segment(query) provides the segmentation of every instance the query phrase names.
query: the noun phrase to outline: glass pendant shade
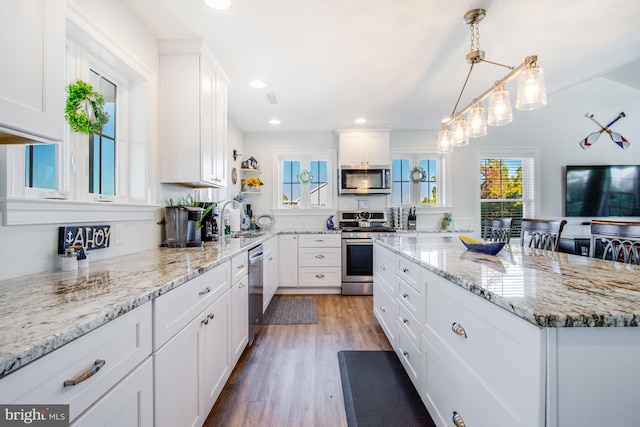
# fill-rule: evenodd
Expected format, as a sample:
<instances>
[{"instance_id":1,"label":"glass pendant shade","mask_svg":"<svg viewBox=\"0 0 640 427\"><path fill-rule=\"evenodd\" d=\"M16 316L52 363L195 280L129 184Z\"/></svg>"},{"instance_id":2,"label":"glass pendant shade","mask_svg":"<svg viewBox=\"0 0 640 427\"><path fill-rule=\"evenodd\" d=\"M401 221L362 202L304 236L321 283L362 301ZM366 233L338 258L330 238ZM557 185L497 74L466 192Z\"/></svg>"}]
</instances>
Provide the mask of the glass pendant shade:
<instances>
[{"instance_id":1,"label":"glass pendant shade","mask_svg":"<svg viewBox=\"0 0 640 427\"><path fill-rule=\"evenodd\" d=\"M491 126L499 126L511 123L513 119L510 97L509 92L502 86L495 89L492 93L489 98L488 111L487 124Z\"/></svg>"},{"instance_id":2,"label":"glass pendant shade","mask_svg":"<svg viewBox=\"0 0 640 427\"><path fill-rule=\"evenodd\" d=\"M532 67L523 71L519 77L518 84L516 106L517 110L533 110L545 106L547 102L546 89L544 79L543 70L538 67Z\"/></svg>"},{"instance_id":3,"label":"glass pendant shade","mask_svg":"<svg viewBox=\"0 0 640 427\"><path fill-rule=\"evenodd\" d=\"M437 153L447 153L452 151L451 136L449 131L446 126L442 126L442 128L439 134L438 138Z\"/></svg>"},{"instance_id":4,"label":"glass pendant shade","mask_svg":"<svg viewBox=\"0 0 640 427\"><path fill-rule=\"evenodd\" d=\"M460 117L454 121L451 127L451 137L452 145L457 146L466 144L466 129L465 120L461 117Z\"/></svg>"},{"instance_id":5,"label":"glass pendant shade","mask_svg":"<svg viewBox=\"0 0 640 427\"><path fill-rule=\"evenodd\" d=\"M471 109L468 114L466 122L467 122L466 135L468 137L479 137L487 135L487 123L484 109L481 103L476 103Z\"/></svg>"}]
</instances>

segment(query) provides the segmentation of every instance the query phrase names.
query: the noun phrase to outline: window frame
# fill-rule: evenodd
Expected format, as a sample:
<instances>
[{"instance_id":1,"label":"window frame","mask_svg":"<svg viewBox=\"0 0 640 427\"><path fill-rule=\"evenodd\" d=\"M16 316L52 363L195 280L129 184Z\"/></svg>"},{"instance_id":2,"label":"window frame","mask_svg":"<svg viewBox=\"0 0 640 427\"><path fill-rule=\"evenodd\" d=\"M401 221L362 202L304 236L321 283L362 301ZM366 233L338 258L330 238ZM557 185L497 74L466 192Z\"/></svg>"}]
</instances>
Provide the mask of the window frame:
<instances>
[{"instance_id":1,"label":"window frame","mask_svg":"<svg viewBox=\"0 0 640 427\"><path fill-rule=\"evenodd\" d=\"M487 158L510 159L520 159L527 160L533 163L529 168L529 172L524 170L526 162L523 161L523 182L526 174L532 175L528 180L528 185L534 187L527 190L523 187L523 202L529 205L528 210L523 209L523 216L539 217L539 213L540 199L541 195L540 190L540 150L535 148L524 149L476 148L475 165L479 168L481 159ZM481 205L483 200L480 196L481 176L480 171L478 168L476 175L476 190L475 194L476 200L476 217L479 233L483 232L483 222ZM520 221L514 221L514 230L519 234Z\"/></svg>"},{"instance_id":2,"label":"window frame","mask_svg":"<svg viewBox=\"0 0 640 427\"><path fill-rule=\"evenodd\" d=\"M402 205L417 207L417 211L440 212L445 212L451 209L451 175L449 165L451 158L449 153L439 153L434 150L404 149L391 149L391 165L395 159L410 159L410 164L409 173L415 167L420 165L420 160L429 159L437 159L437 169L436 180L439 184L440 192L437 203L433 204L422 204L420 200L420 189L418 185L411 186L411 203ZM391 200L393 200L393 195L391 195Z\"/></svg>"},{"instance_id":3,"label":"window frame","mask_svg":"<svg viewBox=\"0 0 640 427\"><path fill-rule=\"evenodd\" d=\"M276 177L273 193L273 212L280 214L290 213L295 214L296 211L303 210L310 212L316 212L324 214L328 211L335 211L337 207L337 152L333 149L328 149L324 150L302 151L273 151L273 176ZM282 193L283 184L282 167L284 161L301 161L301 169L308 169L311 161L327 161L327 177L328 181L327 190L327 206L311 206L309 203L309 194L305 195L301 194L301 205L285 205L282 200L283 192Z\"/></svg>"}]
</instances>

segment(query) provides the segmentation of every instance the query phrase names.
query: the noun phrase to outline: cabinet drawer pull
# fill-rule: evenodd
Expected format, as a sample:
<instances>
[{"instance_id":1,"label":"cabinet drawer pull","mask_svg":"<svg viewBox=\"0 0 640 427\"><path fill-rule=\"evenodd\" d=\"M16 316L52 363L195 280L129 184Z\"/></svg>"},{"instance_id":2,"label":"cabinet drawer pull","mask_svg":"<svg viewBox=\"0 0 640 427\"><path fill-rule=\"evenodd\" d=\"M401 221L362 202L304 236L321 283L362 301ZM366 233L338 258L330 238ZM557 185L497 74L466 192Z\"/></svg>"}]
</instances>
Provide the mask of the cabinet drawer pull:
<instances>
[{"instance_id":1,"label":"cabinet drawer pull","mask_svg":"<svg viewBox=\"0 0 640 427\"><path fill-rule=\"evenodd\" d=\"M404 293L402 294L403 298L406 298L404 299L408 298L409 295L407 293Z\"/></svg>"},{"instance_id":2,"label":"cabinet drawer pull","mask_svg":"<svg viewBox=\"0 0 640 427\"><path fill-rule=\"evenodd\" d=\"M199 295L203 295L207 294L211 292L211 288L210 287L206 287L205 289L199 292Z\"/></svg>"},{"instance_id":3,"label":"cabinet drawer pull","mask_svg":"<svg viewBox=\"0 0 640 427\"><path fill-rule=\"evenodd\" d=\"M240 264L237 268L240 269L242 269L246 266L244 264Z\"/></svg>"},{"instance_id":4,"label":"cabinet drawer pull","mask_svg":"<svg viewBox=\"0 0 640 427\"><path fill-rule=\"evenodd\" d=\"M315 258L320 259L324 258L324 255L318 254L320 255L316 255Z\"/></svg>"},{"instance_id":5,"label":"cabinet drawer pull","mask_svg":"<svg viewBox=\"0 0 640 427\"><path fill-rule=\"evenodd\" d=\"M385 305L382 305L379 307L382 312L386 312L386 310L384 306Z\"/></svg>"},{"instance_id":6,"label":"cabinet drawer pull","mask_svg":"<svg viewBox=\"0 0 640 427\"><path fill-rule=\"evenodd\" d=\"M316 274L315 277L321 279L325 277L325 275L323 274Z\"/></svg>"},{"instance_id":7,"label":"cabinet drawer pull","mask_svg":"<svg viewBox=\"0 0 640 427\"><path fill-rule=\"evenodd\" d=\"M409 272L409 269L405 267L401 270L405 273Z\"/></svg>"},{"instance_id":8,"label":"cabinet drawer pull","mask_svg":"<svg viewBox=\"0 0 640 427\"><path fill-rule=\"evenodd\" d=\"M456 427L466 427L466 425L461 415L454 411L453 414L452 419Z\"/></svg>"},{"instance_id":9,"label":"cabinet drawer pull","mask_svg":"<svg viewBox=\"0 0 640 427\"><path fill-rule=\"evenodd\" d=\"M402 319L403 323L407 324L409 321L407 318L403 318L405 319Z\"/></svg>"},{"instance_id":10,"label":"cabinet drawer pull","mask_svg":"<svg viewBox=\"0 0 640 427\"><path fill-rule=\"evenodd\" d=\"M274 258L270 256L268 259L268 261L272 261L273 259Z\"/></svg>"},{"instance_id":11,"label":"cabinet drawer pull","mask_svg":"<svg viewBox=\"0 0 640 427\"><path fill-rule=\"evenodd\" d=\"M408 356L409 354L409 352L405 350L402 351L402 352L404 356Z\"/></svg>"},{"instance_id":12,"label":"cabinet drawer pull","mask_svg":"<svg viewBox=\"0 0 640 427\"><path fill-rule=\"evenodd\" d=\"M238 287L241 288L242 288L246 285L245 284L241 282Z\"/></svg>"},{"instance_id":13,"label":"cabinet drawer pull","mask_svg":"<svg viewBox=\"0 0 640 427\"><path fill-rule=\"evenodd\" d=\"M467 336L466 331L462 325L456 322L455 321L452 325L452 331L458 335L463 336L466 338L467 338Z\"/></svg>"},{"instance_id":14,"label":"cabinet drawer pull","mask_svg":"<svg viewBox=\"0 0 640 427\"><path fill-rule=\"evenodd\" d=\"M212 313L211 313L206 316L210 319L212 319L216 316Z\"/></svg>"},{"instance_id":15,"label":"cabinet drawer pull","mask_svg":"<svg viewBox=\"0 0 640 427\"><path fill-rule=\"evenodd\" d=\"M64 387L77 385L86 380L90 378L95 374L105 365L106 361L99 359L95 361L93 366L88 370L76 378L72 380L65 380L63 384Z\"/></svg>"},{"instance_id":16,"label":"cabinet drawer pull","mask_svg":"<svg viewBox=\"0 0 640 427\"><path fill-rule=\"evenodd\" d=\"M318 242L322 242L325 240L321 239L317 239L314 241Z\"/></svg>"},{"instance_id":17,"label":"cabinet drawer pull","mask_svg":"<svg viewBox=\"0 0 640 427\"><path fill-rule=\"evenodd\" d=\"M386 270L386 266L384 265L382 265L380 266L381 270Z\"/></svg>"}]
</instances>

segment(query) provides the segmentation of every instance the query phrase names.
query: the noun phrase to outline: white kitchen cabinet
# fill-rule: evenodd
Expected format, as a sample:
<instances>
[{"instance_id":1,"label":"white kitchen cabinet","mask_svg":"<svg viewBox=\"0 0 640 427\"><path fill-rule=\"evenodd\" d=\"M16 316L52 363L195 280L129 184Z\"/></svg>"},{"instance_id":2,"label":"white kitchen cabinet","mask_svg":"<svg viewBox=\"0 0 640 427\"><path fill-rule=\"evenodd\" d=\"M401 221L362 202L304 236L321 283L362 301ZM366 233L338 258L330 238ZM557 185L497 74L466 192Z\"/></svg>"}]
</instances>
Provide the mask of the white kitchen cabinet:
<instances>
[{"instance_id":1,"label":"white kitchen cabinet","mask_svg":"<svg viewBox=\"0 0 640 427\"><path fill-rule=\"evenodd\" d=\"M248 253L244 252L233 257L231 261L233 282L231 292L231 339L232 361L234 365L237 363L248 343L248 330L249 326L248 317L248 306L249 302L248 283Z\"/></svg>"},{"instance_id":2,"label":"white kitchen cabinet","mask_svg":"<svg viewBox=\"0 0 640 427\"><path fill-rule=\"evenodd\" d=\"M321 291L328 292L334 292L341 291L341 234L300 234L298 244L299 286L302 288L314 288Z\"/></svg>"},{"instance_id":3,"label":"white kitchen cabinet","mask_svg":"<svg viewBox=\"0 0 640 427\"><path fill-rule=\"evenodd\" d=\"M544 335L541 329L431 272L424 270L424 278L427 288L425 338L428 344L427 356L432 369L436 369L449 380L462 402L469 407L470 412L483 421L480 425L541 426L545 425L544 391L545 387L545 355ZM441 402L434 396L426 395L424 400L432 402L438 412L445 413L439 406Z\"/></svg>"},{"instance_id":4,"label":"white kitchen cabinet","mask_svg":"<svg viewBox=\"0 0 640 427\"><path fill-rule=\"evenodd\" d=\"M3 3L0 19L0 55L4 64L0 69L0 138L7 137L6 133L19 135L43 142L57 142L63 139L64 126L65 80L65 2L61 0L22 0ZM10 141L9 137L4 141Z\"/></svg>"},{"instance_id":5,"label":"white kitchen cabinet","mask_svg":"<svg viewBox=\"0 0 640 427\"><path fill-rule=\"evenodd\" d=\"M160 59L160 132L161 182L181 184L193 187L225 187L227 178L227 79L206 47L200 42L188 41L159 41Z\"/></svg>"},{"instance_id":6,"label":"white kitchen cabinet","mask_svg":"<svg viewBox=\"0 0 640 427\"><path fill-rule=\"evenodd\" d=\"M390 132L386 131L342 131L339 136L339 162L341 166L353 166L357 167L378 166L388 166L391 164L390 149Z\"/></svg>"},{"instance_id":7,"label":"white kitchen cabinet","mask_svg":"<svg viewBox=\"0 0 640 427\"><path fill-rule=\"evenodd\" d=\"M278 263L277 240L276 236L271 238L263 243L263 252L264 256L263 261L263 311L265 313L278 287Z\"/></svg>"},{"instance_id":8,"label":"white kitchen cabinet","mask_svg":"<svg viewBox=\"0 0 640 427\"><path fill-rule=\"evenodd\" d=\"M0 380L0 403L29 404L37 403L58 404L68 404L70 421L79 425L97 425L80 420L93 418L93 414L111 412L120 408L127 411L130 416L138 415L139 425L151 426L153 422L151 399L152 379L145 367L140 372L139 365L151 360L152 316L151 304L145 304L137 308L33 362ZM81 376L93 370L93 375ZM76 380L75 386L66 382ZM119 397L113 396L121 391L123 395Z\"/></svg>"},{"instance_id":9,"label":"white kitchen cabinet","mask_svg":"<svg viewBox=\"0 0 640 427\"><path fill-rule=\"evenodd\" d=\"M148 357L146 361L132 372L126 379L119 383L103 397L91 408L71 423L71 427L153 427L153 367L152 358Z\"/></svg>"},{"instance_id":10,"label":"white kitchen cabinet","mask_svg":"<svg viewBox=\"0 0 640 427\"><path fill-rule=\"evenodd\" d=\"M154 300L154 363L154 382L155 426L201 426L230 375L233 365L231 315L231 276L231 261L227 261Z\"/></svg>"},{"instance_id":11,"label":"white kitchen cabinet","mask_svg":"<svg viewBox=\"0 0 640 427\"><path fill-rule=\"evenodd\" d=\"M298 288L298 236L295 234L282 234L278 236L279 277L279 288Z\"/></svg>"}]
</instances>

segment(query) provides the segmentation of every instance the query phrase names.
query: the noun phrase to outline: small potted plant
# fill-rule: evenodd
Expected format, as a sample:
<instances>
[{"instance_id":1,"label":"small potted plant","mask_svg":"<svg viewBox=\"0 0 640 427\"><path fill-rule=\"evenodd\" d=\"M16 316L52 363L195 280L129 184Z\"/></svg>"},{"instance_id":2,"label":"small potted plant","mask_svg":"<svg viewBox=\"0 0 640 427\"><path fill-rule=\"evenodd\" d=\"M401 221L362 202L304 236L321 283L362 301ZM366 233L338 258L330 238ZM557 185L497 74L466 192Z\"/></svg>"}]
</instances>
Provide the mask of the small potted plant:
<instances>
[{"instance_id":1,"label":"small potted plant","mask_svg":"<svg viewBox=\"0 0 640 427\"><path fill-rule=\"evenodd\" d=\"M249 177L242 180L242 191L247 192L259 192L260 190L260 186L264 185L264 184L259 178L255 177Z\"/></svg>"}]
</instances>

